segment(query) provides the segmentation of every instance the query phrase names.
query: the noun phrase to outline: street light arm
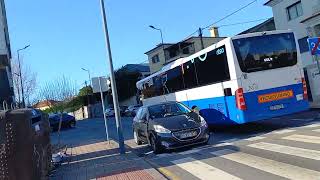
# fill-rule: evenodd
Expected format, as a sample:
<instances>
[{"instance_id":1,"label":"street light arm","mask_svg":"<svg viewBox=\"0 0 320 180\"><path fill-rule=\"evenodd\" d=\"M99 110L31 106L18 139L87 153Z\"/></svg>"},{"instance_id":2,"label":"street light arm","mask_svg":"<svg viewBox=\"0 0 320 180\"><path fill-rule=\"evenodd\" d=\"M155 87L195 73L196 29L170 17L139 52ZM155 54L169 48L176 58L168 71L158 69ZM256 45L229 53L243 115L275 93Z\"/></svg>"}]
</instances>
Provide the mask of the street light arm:
<instances>
[{"instance_id":1,"label":"street light arm","mask_svg":"<svg viewBox=\"0 0 320 180\"><path fill-rule=\"evenodd\" d=\"M23 48L17 50L17 52L24 50L30 47L30 45L28 45Z\"/></svg>"}]
</instances>

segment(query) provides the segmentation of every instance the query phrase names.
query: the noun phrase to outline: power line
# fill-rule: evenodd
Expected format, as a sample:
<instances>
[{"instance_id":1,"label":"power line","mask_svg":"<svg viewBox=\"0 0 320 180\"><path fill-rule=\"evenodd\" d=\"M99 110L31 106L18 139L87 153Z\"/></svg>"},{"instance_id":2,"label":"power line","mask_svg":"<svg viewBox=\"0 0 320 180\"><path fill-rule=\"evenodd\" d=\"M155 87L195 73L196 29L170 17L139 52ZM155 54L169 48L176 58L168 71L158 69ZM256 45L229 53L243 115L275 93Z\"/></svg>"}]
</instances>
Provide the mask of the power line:
<instances>
[{"instance_id":1,"label":"power line","mask_svg":"<svg viewBox=\"0 0 320 180\"><path fill-rule=\"evenodd\" d=\"M260 19L248 21L235 23L231 24L226 24L218 26L218 28L230 26L233 26L242 24L246 24L256 22L264 21L269 19L271 18L263 18L265 19Z\"/></svg>"},{"instance_id":2,"label":"power line","mask_svg":"<svg viewBox=\"0 0 320 180\"><path fill-rule=\"evenodd\" d=\"M258 1L259 0L254 0L244 6L229 14L220 19L209 25L204 28L200 28L200 30L203 30L208 28L215 24L216 24L226 19L235 14L248 7L254 3ZM178 43L182 42L193 36L194 34L199 33L199 29L198 29L192 33L184 38L183 40L176 42ZM249 21L251 22L247 21L249 22L242 22L245 23L256 22L264 20L267 20L265 19L258 19L260 20ZM236 24L222 25L220 27L235 25L242 24L240 23L234 23ZM148 61L147 59L146 61L144 61L138 64L141 64Z\"/></svg>"},{"instance_id":3,"label":"power line","mask_svg":"<svg viewBox=\"0 0 320 180\"><path fill-rule=\"evenodd\" d=\"M256 0L254 0L252 1L246 5L229 14L220 19L209 25L202 29L206 29L209 28L214 25L226 19L235 14L251 5L256 2L258 1Z\"/></svg>"},{"instance_id":4,"label":"power line","mask_svg":"<svg viewBox=\"0 0 320 180\"><path fill-rule=\"evenodd\" d=\"M213 25L218 23L226 19L235 14L248 7L254 3L258 1L259 0L254 0L244 6L229 14L220 19L209 25L204 28L199 28L202 30L206 29L212 26ZM182 40L176 43L179 43L184 41L189 38L193 36L194 34L199 33L199 29L198 29L186 37Z\"/></svg>"}]
</instances>

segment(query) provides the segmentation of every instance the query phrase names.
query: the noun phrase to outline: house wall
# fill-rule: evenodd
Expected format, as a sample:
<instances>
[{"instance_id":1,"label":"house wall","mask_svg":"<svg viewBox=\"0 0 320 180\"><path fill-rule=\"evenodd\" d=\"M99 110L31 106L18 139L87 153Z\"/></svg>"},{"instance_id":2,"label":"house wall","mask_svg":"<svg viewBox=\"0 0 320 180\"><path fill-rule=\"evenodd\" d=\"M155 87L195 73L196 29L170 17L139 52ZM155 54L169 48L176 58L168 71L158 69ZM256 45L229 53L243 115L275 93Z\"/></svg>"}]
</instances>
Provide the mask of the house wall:
<instances>
[{"instance_id":1,"label":"house wall","mask_svg":"<svg viewBox=\"0 0 320 180\"><path fill-rule=\"evenodd\" d=\"M160 50L151 52L148 56L149 66L150 64L150 69L151 73L157 72L158 71L162 68L164 63L165 63L165 55L163 50L161 48ZM159 55L159 59L160 61L156 63L153 63L152 61L152 57L158 54Z\"/></svg>"},{"instance_id":2,"label":"house wall","mask_svg":"<svg viewBox=\"0 0 320 180\"><path fill-rule=\"evenodd\" d=\"M300 0L274 0L268 4L272 7L276 28L278 30L284 30L289 29L293 30L296 34L297 39L300 39L312 36L320 36L320 29L315 28L320 25L320 15L316 16L311 20L302 23L302 21L319 13L320 11L320 0L301 0L303 15L293 20L289 20L287 13L287 8L296 3ZM312 54L308 51L300 54L301 56L303 67L307 72L307 76L312 97L311 107L320 107L320 103L319 84L320 75L317 74L318 70L315 59L310 55Z\"/></svg>"},{"instance_id":3,"label":"house wall","mask_svg":"<svg viewBox=\"0 0 320 180\"><path fill-rule=\"evenodd\" d=\"M284 30L291 29L295 31L297 38L298 39L305 38L308 34L307 30L307 26L305 24L301 23L301 21L313 15L314 11L317 6L319 2L318 0L301 0L303 12L303 15L295 19L291 20L288 19L287 11L287 7L288 7L295 3L299 1L300 0L284 0L280 1L278 0L279 2L272 6L273 13L276 27L277 30ZM301 53L302 63L305 68L306 66L314 63L312 57L309 52Z\"/></svg>"},{"instance_id":4,"label":"house wall","mask_svg":"<svg viewBox=\"0 0 320 180\"><path fill-rule=\"evenodd\" d=\"M0 109L3 109L2 105L3 101L6 101L10 108L12 101L13 103L14 95L13 90L12 75L10 66L10 62L11 54L9 37L7 24L5 8L4 0L0 0L0 105Z\"/></svg>"}]
</instances>

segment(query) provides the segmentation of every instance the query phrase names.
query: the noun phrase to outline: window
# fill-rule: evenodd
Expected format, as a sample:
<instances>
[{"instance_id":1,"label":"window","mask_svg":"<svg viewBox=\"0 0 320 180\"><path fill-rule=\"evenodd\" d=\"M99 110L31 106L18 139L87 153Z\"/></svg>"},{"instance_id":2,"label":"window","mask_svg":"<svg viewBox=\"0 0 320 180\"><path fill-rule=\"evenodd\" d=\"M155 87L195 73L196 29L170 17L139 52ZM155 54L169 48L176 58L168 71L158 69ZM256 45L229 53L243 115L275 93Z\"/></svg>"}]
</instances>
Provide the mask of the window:
<instances>
[{"instance_id":1,"label":"window","mask_svg":"<svg viewBox=\"0 0 320 180\"><path fill-rule=\"evenodd\" d=\"M183 80L184 85L184 89L188 89L193 88L198 86L197 73L196 67L194 61L189 61L180 66L182 70Z\"/></svg>"},{"instance_id":2,"label":"window","mask_svg":"<svg viewBox=\"0 0 320 180\"><path fill-rule=\"evenodd\" d=\"M280 34L277 34L261 36L253 37L238 39L234 40L233 43L238 60L240 67L242 71L247 73L279 68L291 66L295 65L297 62L297 52L295 40L293 33L284 33Z\"/></svg>"},{"instance_id":3,"label":"window","mask_svg":"<svg viewBox=\"0 0 320 180\"><path fill-rule=\"evenodd\" d=\"M182 90L184 87L183 82L182 71L181 66L177 66L179 67L176 67L167 71L166 74L166 81L164 83L165 87L167 91L164 92L169 93L171 93Z\"/></svg>"},{"instance_id":4,"label":"window","mask_svg":"<svg viewBox=\"0 0 320 180\"><path fill-rule=\"evenodd\" d=\"M300 49L300 52L303 53L310 51L309 50L308 42L307 41L308 37L304 37L304 38L298 40L299 45Z\"/></svg>"},{"instance_id":5,"label":"window","mask_svg":"<svg viewBox=\"0 0 320 180\"><path fill-rule=\"evenodd\" d=\"M298 1L298 2L292 5L287 8L288 19L291 20L295 19L303 15L303 12L302 5L301 1Z\"/></svg>"},{"instance_id":6,"label":"window","mask_svg":"<svg viewBox=\"0 0 320 180\"><path fill-rule=\"evenodd\" d=\"M230 80L230 76L226 53L225 46L216 49L207 53L207 54L203 55L198 58L195 59L196 67L198 78L198 82L200 86L201 86L218 82L227 81L225 80Z\"/></svg>"},{"instance_id":7,"label":"window","mask_svg":"<svg viewBox=\"0 0 320 180\"><path fill-rule=\"evenodd\" d=\"M182 49L182 53L185 54L190 54L190 51L189 47L186 47Z\"/></svg>"},{"instance_id":8,"label":"window","mask_svg":"<svg viewBox=\"0 0 320 180\"><path fill-rule=\"evenodd\" d=\"M153 64L160 62L159 55L158 54L152 57L152 63L155 63Z\"/></svg>"}]
</instances>

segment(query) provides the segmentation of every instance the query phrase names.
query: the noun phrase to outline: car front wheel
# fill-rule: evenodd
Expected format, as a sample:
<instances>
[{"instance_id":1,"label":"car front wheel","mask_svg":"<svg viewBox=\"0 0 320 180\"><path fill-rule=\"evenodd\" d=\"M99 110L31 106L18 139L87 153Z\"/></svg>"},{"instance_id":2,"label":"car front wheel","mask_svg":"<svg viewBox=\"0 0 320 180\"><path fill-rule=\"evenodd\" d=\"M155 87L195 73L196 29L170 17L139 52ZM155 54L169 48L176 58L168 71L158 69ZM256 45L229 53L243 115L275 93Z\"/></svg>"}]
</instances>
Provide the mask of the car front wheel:
<instances>
[{"instance_id":1,"label":"car front wheel","mask_svg":"<svg viewBox=\"0 0 320 180\"><path fill-rule=\"evenodd\" d=\"M161 147L159 146L158 141L154 135L151 135L150 140L150 144L154 153L156 154L160 154L162 151Z\"/></svg>"},{"instance_id":2,"label":"car front wheel","mask_svg":"<svg viewBox=\"0 0 320 180\"><path fill-rule=\"evenodd\" d=\"M134 140L137 145L141 145L142 143L141 142L138 134L137 131L134 131Z\"/></svg>"}]
</instances>

